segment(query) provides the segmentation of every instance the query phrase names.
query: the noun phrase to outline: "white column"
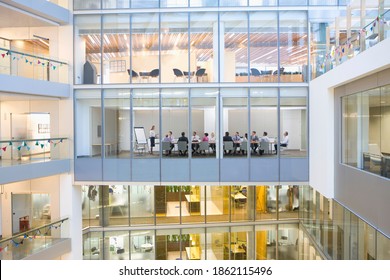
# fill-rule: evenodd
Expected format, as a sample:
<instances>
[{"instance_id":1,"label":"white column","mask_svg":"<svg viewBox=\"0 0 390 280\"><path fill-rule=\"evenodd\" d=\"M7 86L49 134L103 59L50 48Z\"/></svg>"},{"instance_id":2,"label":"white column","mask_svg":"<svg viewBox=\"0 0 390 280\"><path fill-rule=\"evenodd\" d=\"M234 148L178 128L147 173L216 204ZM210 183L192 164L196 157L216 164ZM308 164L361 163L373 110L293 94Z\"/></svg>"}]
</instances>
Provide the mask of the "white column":
<instances>
[{"instance_id":1,"label":"white column","mask_svg":"<svg viewBox=\"0 0 390 280\"><path fill-rule=\"evenodd\" d=\"M60 177L60 217L69 217L69 220L63 224L62 228L62 237L66 238L67 237L71 238L71 244L72 248L71 252L62 256L62 259L82 260L82 222L81 199L81 186L72 186L72 179L71 175L67 174L61 174Z\"/></svg>"},{"instance_id":2,"label":"white column","mask_svg":"<svg viewBox=\"0 0 390 280\"><path fill-rule=\"evenodd\" d=\"M218 73L220 72L220 82L224 82L223 68L224 70L224 22L220 22L219 29L218 31L218 22L214 22L213 25L213 70L212 81L217 83L218 79ZM220 58L218 62L218 53Z\"/></svg>"}]
</instances>

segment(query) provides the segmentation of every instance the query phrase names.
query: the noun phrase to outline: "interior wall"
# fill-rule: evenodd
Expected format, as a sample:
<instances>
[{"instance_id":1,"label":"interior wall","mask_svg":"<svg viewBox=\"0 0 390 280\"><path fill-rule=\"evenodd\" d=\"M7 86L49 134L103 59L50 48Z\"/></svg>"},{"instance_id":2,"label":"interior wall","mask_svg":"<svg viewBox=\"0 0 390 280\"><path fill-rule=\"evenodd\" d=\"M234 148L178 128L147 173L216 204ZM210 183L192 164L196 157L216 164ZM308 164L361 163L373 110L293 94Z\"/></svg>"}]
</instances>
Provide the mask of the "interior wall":
<instances>
[{"instance_id":1,"label":"interior wall","mask_svg":"<svg viewBox=\"0 0 390 280\"><path fill-rule=\"evenodd\" d=\"M245 109L229 109L223 108L225 109L223 110L227 112L227 118L228 119L224 118L223 127L229 129L222 131L223 135L221 135L221 139L224 136L226 131L229 131L230 136L233 136L237 130L242 136L246 131L247 133L248 125L248 111Z\"/></svg>"},{"instance_id":2,"label":"interior wall","mask_svg":"<svg viewBox=\"0 0 390 280\"><path fill-rule=\"evenodd\" d=\"M129 121L127 120L130 120L130 110L121 109L118 113L119 114L118 116L121 121L119 121L118 131L119 135L119 145L118 147L119 151L129 151L130 147L131 147L130 142L130 130L131 126Z\"/></svg>"},{"instance_id":3,"label":"interior wall","mask_svg":"<svg viewBox=\"0 0 390 280\"><path fill-rule=\"evenodd\" d=\"M112 144L112 149L115 150L117 149L118 137L118 117L119 113L118 110L114 109L105 108L105 143L109 143Z\"/></svg>"},{"instance_id":4,"label":"interior wall","mask_svg":"<svg viewBox=\"0 0 390 280\"><path fill-rule=\"evenodd\" d=\"M256 131L256 132L259 137L263 135L263 131L268 133L268 137L277 137L277 129L278 125L277 114L277 109L261 109L251 108L251 131Z\"/></svg>"},{"instance_id":5,"label":"interior wall","mask_svg":"<svg viewBox=\"0 0 390 280\"><path fill-rule=\"evenodd\" d=\"M2 204L2 212L1 221L3 232L3 236L12 236L12 202L11 193L18 193L22 194L31 193L46 193L50 195L51 211L51 219L55 220L60 218L60 207L59 184L59 175L55 175L57 176L53 176L30 180L31 181L22 181L8 184L4 185L4 192L1 196Z\"/></svg>"},{"instance_id":6,"label":"interior wall","mask_svg":"<svg viewBox=\"0 0 390 280\"><path fill-rule=\"evenodd\" d=\"M296 149L300 150L301 148L301 141L302 133L301 126L302 128L301 117L301 111L303 110L282 110L280 111L280 115L281 141L283 138L282 134L286 131L288 132L289 140L288 149Z\"/></svg>"}]
</instances>

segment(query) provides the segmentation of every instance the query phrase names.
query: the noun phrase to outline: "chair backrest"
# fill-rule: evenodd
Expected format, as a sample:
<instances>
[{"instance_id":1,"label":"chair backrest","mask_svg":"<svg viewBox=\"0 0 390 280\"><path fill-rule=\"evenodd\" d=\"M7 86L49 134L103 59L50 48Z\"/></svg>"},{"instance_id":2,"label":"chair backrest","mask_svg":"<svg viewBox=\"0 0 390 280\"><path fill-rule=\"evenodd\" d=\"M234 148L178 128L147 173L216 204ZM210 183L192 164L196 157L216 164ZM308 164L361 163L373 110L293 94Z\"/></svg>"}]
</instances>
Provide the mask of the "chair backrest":
<instances>
[{"instance_id":1,"label":"chair backrest","mask_svg":"<svg viewBox=\"0 0 390 280\"><path fill-rule=\"evenodd\" d=\"M188 147L187 149L187 143L184 141L178 141L177 146L178 144L178 150L181 151L187 151Z\"/></svg>"},{"instance_id":2,"label":"chair backrest","mask_svg":"<svg viewBox=\"0 0 390 280\"><path fill-rule=\"evenodd\" d=\"M150 76L153 77L158 77L159 75L159 69L154 69L150 72Z\"/></svg>"},{"instance_id":3,"label":"chair backrest","mask_svg":"<svg viewBox=\"0 0 390 280\"><path fill-rule=\"evenodd\" d=\"M200 77L204 75L206 70L207 69L201 68L197 70L195 75L198 77Z\"/></svg>"},{"instance_id":4,"label":"chair backrest","mask_svg":"<svg viewBox=\"0 0 390 280\"><path fill-rule=\"evenodd\" d=\"M130 69L127 69L128 74L132 76L132 78L140 76L138 74L138 73L133 70L132 69L130 74Z\"/></svg>"},{"instance_id":5,"label":"chair backrest","mask_svg":"<svg viewBox=\"0 0 390 280\"><path fill-rule=\"evenodd\" d=\"M259 70L255 68L251 68L251 74L254 76L260 76L261 74Z\"/></svg>"},{"instance_id":6,"label":"chair backrest","mask_svg":"<svg viewBox=\"0 0 390 280\"><path fill-rule=\"evenodd\" d=\"M207 142L200 142L199 145L199 150L202 151L207 151L209 148L209 143Z\"/></svg>"},{"instance_id":7,"label":"chair backrest","mask_svg":"<svg viewBox=\"0 0 390 280\"><path fill-rule=\"evenodd\" d=\"M224 141L224 150L233 150L233 142L229 141Z\"/></svg>"},{"instance_id":8,"label":"chair backrest","mask_svg":"<svg viewBox=\"0 0 390 280\"><path fill-rule=\"evenodd\" d=\"M247 151L248 149L247 144L248 142L247 141L243 141L240 145L240 150L242 150Z\"/></svg>"},{"instance_id":9,"label":"chair backrest","mask_svg":"<svg viewBox=\"0 0 390 280\"><path fill-rule=\"evenodd\" d=\"M173 71L175 76L178 77L183 77L183 72L181 70L174 68Z\"/></svg>"},{"instance_id":10,"label":"chair backrest","mask_svg":"<svg viewBox=\"0 0 390 280\"><path fill-rule=\"evenodd\" d=\"M269 151L269 142L264 141L260 141L260 148L262 151L263 149L265 153L268 153Z\"/></svg>"},{"instance_id":11,"label":"chair backrest","mask_svg":"<svg viewBox=\"0 0 390 280\"><path fill-rule=\"evenodd\" d=\"M162 150L170 150L170 142L162 142Z\"/></svg>"}]
</instances>

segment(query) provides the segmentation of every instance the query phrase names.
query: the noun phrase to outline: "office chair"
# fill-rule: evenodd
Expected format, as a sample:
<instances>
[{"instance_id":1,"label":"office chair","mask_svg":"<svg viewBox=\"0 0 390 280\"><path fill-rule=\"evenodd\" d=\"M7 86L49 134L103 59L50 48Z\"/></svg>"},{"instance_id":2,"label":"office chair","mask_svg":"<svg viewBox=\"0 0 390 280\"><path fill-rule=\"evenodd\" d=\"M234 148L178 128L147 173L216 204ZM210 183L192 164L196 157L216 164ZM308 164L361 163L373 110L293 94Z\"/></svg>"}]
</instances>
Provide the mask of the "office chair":
<instances>
[{"instance_id":1,"label":"office chair","mask_svg":"<svg viewBox=\"0 0 390 280\"><path fill-rule=\"evenodd\" d=\"M160 70L158 69L154 69L150 72L150 76L151 78L155 78L159 77L159 74Z\"/></svg>"},{"instance_id":2,"label":"office chair","mask_svg":"<svg viewBox=\"0 0 390 280\"><path fill-rule=\"evenodd\" d=\"M173 71L175 76L175 80L176 82L176 78L182 78L184 82L184 76L182 71L178 69L174 68Z\"/></svg>"},{"instance_id":3,"label":"office chair","mask_svg":"<svg viewBox=\"0 0 390 280\"><path fill-rule=\"evenodd\" d=\"M202 80L203 83L203 79L202 77L203 77L205 74L206 69L202 68L201 68L197 70L195 74L196 78L197 76L197 80L198 82L200 77L201 79L202 78Z\"/></svg>"},{"instance_id":4,"label":"office chair","mask_svg":"<svg viewBox=\"0 0 390 280\"><path fill-rule=\"evenodd\" d=\"M251 69L251 75L254 76L260 76L261 75L260 71L255 68L251 68L250 71Z\"/></svg>"},{"instance_id":5,"label":"office chair","mask_svg":"<svg viewBox=\"0 0 390 280\"><path fill-rule=\"evenodd\" d=\"M139 79L139 74L133 70L132 69L130 74L130 69L127 69L127 71L129 75L129 76L132 78L130 79L135 78Z\"/></svg>"}]
</instances>

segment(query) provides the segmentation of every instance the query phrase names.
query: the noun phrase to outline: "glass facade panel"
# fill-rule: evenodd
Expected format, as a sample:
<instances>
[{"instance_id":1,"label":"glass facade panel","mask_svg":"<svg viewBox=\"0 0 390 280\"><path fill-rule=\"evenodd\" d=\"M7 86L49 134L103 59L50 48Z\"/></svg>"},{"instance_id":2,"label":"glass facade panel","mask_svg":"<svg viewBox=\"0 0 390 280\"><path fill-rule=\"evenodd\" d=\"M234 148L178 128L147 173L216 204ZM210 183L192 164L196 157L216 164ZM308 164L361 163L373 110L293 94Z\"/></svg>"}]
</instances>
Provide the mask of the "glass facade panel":
<instances>
[{"instance_id":1,"label":"glass facade panel","mask_svg":"<svg viewBox=\"0 0 390 280\"><path fill-rule=\"evenodd\" d=\"M230 186L231 214L231 221L235 222L242 221L254 221L254 186L247 186L243 185L241 186Z\"/></svg>"},{"instance_id":2,"label":"glass facade panel","mask_svg":"<svg viewBox=\"0 0 390 280\"><path fill-rule=\"evenodd\" d=\"M278 225L278 247L277 251L278 259L281 260L297 260L298 258L298 225L294 224L289 225L289 224L283 225L285 224L281 225Z\"/></svg>"},{"instance_id":3,"label":"glass facade panel","mask_svg":"<svg viewBox=\"0 0 390 280\"><path fill-rule=\"evenodd\" d=\"M123 90L104 90L104 140L105 158L113 158L130 159L130 146L131 148L130 138L130 91L125 89Z\"/></svg>"},{"instance_id":4,"label":"glass facade panel","mask_svg":"<svg viewBox=\"0 0 390 280\"><path fill-rule=\"evenodd\" d=\"M218 1L212 0L189 0L190 2L190 6L193 7L214 7L218 6Z\"/></svg>"},{"instance_id":5,"label":"glass facade panel","mask_svg":"<svg viewBox=\"0 0 390 280\"><path fill-rule=\"evenodd\" d=\"M342 97L341 101L342 111L342 162L348 165L385 177L390 178L390 151L388 131L389 121L389 86L386 86Z\"/></svg>"},{"instance_id":6,"label":"glass facade panel","mask_svg":"<svg viewBox=\"0 0 390 280\"><path fill-rule=\"evenodd\" d=\"M101 0L74 0L74 8L75 10L90 9L100 9L101 7Z\"/></svg>"},{"instance_id":7,"label":"glass facade panel","mask_svg":"<svg viewBox=\"0 0 390 280\"><path fill-rule=\"evenodd\" d=\"M160 0L160 6L161 8L168 7L188 7L188 2L191 0Z\"/></svg>"},{"instance_id":8,"label":"glass facade panel","mask_svg":"<svg viewBox=\"0 0 390 280\"><path fill-rule=\"evenodd\" d=\"M188 90L184 89L163 89L161 93L162 103L162 125L160 141L162 142L161 147L163 158L167 157L171 158L174 157L178 158L180 155L178 147L178 140L184 132L186 138L189 134L188 130L189 124L189 101Z\"/></svg>"},{"instance_id":9,"label":"glass facade panel","mask_svg":"<svg viewBox=\"0 0 390 280\"><path fill-rule=\"evenodd\" d=\"M194 149L192 155L193 157L212 158L216 158L216 148L219 144L219 132L218 128L219 122L217 106L218 102L218 90L214 89L191 89L191 127L193 132L196 132L200 139L198 143L193 143Z\"/></svg>"},{"instance_id":10,"label":"glass facade panel","mask_svg":"<svg viewBox=\"0 0 390 280\"><path fill-rule=\"evenodd\" d=\"M75 34L74 37L75 50L81 50L75 53L75 70L74 84L100 84L102 72L101 69L101 50L102 46L101 27L101 16L97 15L81 15L79 16L75 16L74 25Z\"/></svg>"},{"instance_id":11,"label":"glass facade panel","mask_svg":"<svg viewBox=\"0 0 390 280\"><path fill-rule=\"evenodd\" d=\"M277 108L278 104L278 93L277 89L259 88L250 88L251 105L250 112L251 134L252 139L250 145L252 153L252 156L259 156L262 158L276 157L274 146L278 133L278 112Z\"/></svg>"},{"instance_id":12,"label":"glass facade panel","mask_svg":"<svg viewBox=\"0 0 390 280\"><path fill-rule=\"evenodd\" d=\"M146 1L142 0L131 0L131 8L158 8L160 3L160 0L150 0Z\"/></svg>"},{"instance_id":13,"label":"glass facade panel","mask_svg":"<svg viewBox=\"0 0 390 280\"><path fill-rule=\"evenodd\" d=\"M134 260L154 260L155 258L155 252L156 248L154 231L150 230L145 230L141 231L131 231L130 238L130 245L131 259Z\"/></svg>"},{"instance_id":14,"label":"glass facade panel","mask_svg":"<svg viewBox=\"0 0 390 280\"><path fill-rule=\"evenodd\" d=\"M227 227L215 227L211 228L207 228L206 231L206 259L209 260L224 260L226 256L224 252L225 245L229 244L229 228Z\"/></svg>"},{"instance_id":15,"label":"glass facade panel","mask_svg":"<svg viewBox=\"0 0 390 280\"><path fill-rule=\"evenodd\" d=\"M130 15L126 14L122 15L103 15L103 35L102 39L103 55L102 54L103 62L103 83L108 84L129 83L130 79L129 73L130 65Z\"/></svg>"},{"instance_id":16,"label":"glass facade panel","mask_svg":"<svg viewBox=\"0 0 390 280\"><path fill-rule=\"evenodd\" d=\"M129 8L130 6L130 0L102 0L103 5L103 9L114 9Z\"/></svg>"},{"instance_id":17,"label":"glass facade panel","mask_svg":"<svg viewBox=\"0 0 390 280\"><path fill-rule=\"evenodd\" d=\"M386 237L386 236L379 232L377 232L377 239L376 243L377 253L377 259L384 260L390 260L390 238Z\"/></svg>"},{"instance_id":18,"label":"glass facade panel","mask_svg":"<svg viewBox=\"0 0 390 280\"><path fill-rule=\"evenodd\" d=\"M181 247L188 247L189 239L188 241L189 235L180 235L180 229L168 229L166 230L156 230L156 260L182 260L181 252L182 253Z\"/></svg>"},{"instance_id":19,"label":"glass facade panel","mask_svg":"<svg viewBox=\"0 0 390 280\"><path fill-rule=\"evenodd\" d=\"M129 232L127 231L116 231L114 232L105 232L104 235L104 260L129 260L130 255L129 248Z\"/></svg>"},{"instance_id":20,"label":"glass facade panel","mask_svg":"<svg viewBox=\"0 0 390 280\"><path fill-rule=\"evenodd\" d=\"M274 71L273 75L279 75L280 82L308 82L308 43L307 16L305 12L297 11L286 11L280 13L279 18L280 24L279 22L280 54L280 66L279 71Z\"/></svg>"},{"instance_id":21,"label":"glass facade panel","mask_svg":"<svg viewBox=\"0 0 390 280\"><path fill-rule=\"evenodd\" d=\"M103 151L102 140L103 133L102 128L101 95L100 90L77 90L75 93L75 117L77 120L75 130L77 135L76 142L76 157L79 158L91 157L100 159Z\"/></svg>"},{"instance_id":22,"label":"glass facade panel","mask_svg":"<svg viewBox=\"0 0 390 280\"><path fill-rule=\"evenodd\" d=\"M160 68L159 55L160 41L159 14L149 13L147 14L134 14L131 18L131 65L132 83L158 83L160 80Z\"/></svg>"},{"instance_id":23,"label":"glass facade panel","mask_svg":"<svg viewBox=\"0 0 390 280\"><path fill-rule=\"evenodd\" d=\"M299 186L295 185L283 185L281 186L280 186L278 191L279 197L279 219L298 219L299 201Z\"/></svg>"},{"instance_id":24,"label":"glass facade panel","mask_svg":"<svg viewBox=\"0 0 390 280\"><path fill-rule=\"evenodd\" d=\"M242 226L238 227L231 227L230 244L225 245L225 254L230 256L230 260L253 260L255 251L254 240L255 235L252 226Z\"/></svg>"},{"instance_id":25,"label":"glass facade panel","mask_svg":"<svg viewBox=\"0 0 390 280\"><path fill-rule=\"evenodd\" d=\"M154 186L150 185L145 185L143 186L130 186L129 190L130 192L130 213L131 217L130 221L131 225L153 225L155 217L155 191Z\"/></svg>"},{"instance_id":26,"label":"glass facade panel","mask_svg":"<svg viewBox=\"0 0 390 280\"><path fill-rule=\"evenodd\" d=\"M130 186L116 185L110 185L109 188L108 199L108 203L106 207L108 208L109 220L109 224L117 226L120 225L129 225L129 197L130 193L129 190Z\"/></svg>"},{"instance_id":27,"label":"glass facade panel","mask_svg":"<svg viewBox=\"0 0 390 280\"><path fill-rule=\"evenodd\" d=\"M276 190L272 187L263 185L257 185L259 186L255 186L256 194L256 213L255 211L256 216L256 220L276 220L276 195L272 192Z\"/></svg>"},{"instance_id":28,"label":"glass facade panel","mask_svg":"<svg viewBox=\"0 0 390 280\"><path fill-rule=\"evenodd\" d=\"M279 144L282 148L281 153L281 157L307 157L307 138L308 140L307 131L307 89L303 88L286 89L282 88L280 91L280 137ZM274 145L275 151L278 147Z\"/></svg>"},{"instance_id":29,"label":"glass facade panel","mask_svg":"<svg viewBox=\"0 0 390 280\"><path fill-rule=\"evenodd\" d=\"M221 130L221 154L225 157L230 157L238 155L243 156L247 156L241 153L237 144L243 144L240 142L245 142L245 139L249 139L247 134L248 128L248 90L244 88L238 88L236 89L221 89L221 95L222 112L220 113L222 117L221 124L222 125ZM236 140L234 143L233 137L237 136L237 132L241 140Z\"/></svg>"},{"instance_id":30,"label":"glass facade panel","mask_svg":"<svg viewBox=\"0 0 390 280\"><path fill-rule=\"evenodd\" d=\"M155 201L156 219L156 224L167 224L180 223L180 214L182 210L182 198L181 191L179 186L154 186Z\"/></svg>"},{"instance_id":31,"label":"glass facade panel","mask_svg":"<svg viewBox=\"0 0 390 280\"><path fill-rule=\"evenodd\" d=\"M184 196L185 202L182 208L182 223L205 223L206 213L206 197L205 199L206 193L206 185L198 186L194 185L190 187L190 193Z\"/></svg>"},{"instance_id":32,"label":"glass facade panel","mask_svg":"<svg viewBox=\"0 0 390 280\"><path fill-rule=\"evenodd\" d=\"M182 246L182 259L185 260L205 260L206 252L205 228L192 228L190 229L183 229L181 235L187 235L188 237L189 242L188 243L188 248L186 245Z\"/></svg>"},{"instance_id":33,"label":"glass facade panel","mask_svg":"<svg viewBox=\"0 0 390 280\"><path fill-rule=\"evenodd\" d=\"M219 58L218 43L219 38L218 35L218 13L210 12L205 13L190 13L190 64L189 71L192 76L190 82L198 83L213 82L219 82L218 62L219 64L218 56Z\"/></svg>"},{"instance_id":34,"label":"glass facade panel","mask_svg":"<svg viewBox=\"0 0 390 280\"><path fill-rule=\"evenodd\" d=\"M189 17L187 13L168 13L164 14L161 14L161 31L160 35L161 43L161 83L181 83L188 82L194 75L189 72L189 38L188 19ZM181 3L185 1L177 1Z\"/></svg>"},{"instance_id":35,"label":"glass facade panel","mask_svg":"<svg viewBox=\"0 0 390 280\"><path fill-rule=\"evenodd\" d=\"M230 186L206 186L206 210L207 216L206 214L207 223L224 222L229 222L229 215L230 207L229 209L230 198L229 196Z\"/></svg>"},{"instance_id":36,"label":"glass facade panel","mask_svg":"<svg viewBox=\"0 0 390 280\"><path fill-rule=\"evenodd\" d=\"M277 6L278 2L278 0L249 0L249 5L252 6Z\"/></svg>"},{"instance_id":37,"label":"glass facade panel","mask_svg":"<svg viewBox=\"0 0 390 280\"><path fill-rule=\"evenodd\" d=\"M307 0L279 0L279 5L282 6L294 6L307 5Z\"/></svg>"},{"instance_id":38,"label":"glass facade panel","mask_svg":"<svg viewBox=\"0 0 390 280\"><path fill-rule=\"evenodd\" d=\"M221 36L219 36L220 40L220 45L225 47L223 55L221 53L220 68L220 82L235 82L237 77L242 77L240 82L248 82L249 73L248 72L248 14L246 13L230 12L220 13L220 25L219 27Z\"/></svg>"},{"instance_id":39,"label":"glass facade panel","mask_svg":"<svg viewBox=\"0 0 390 280\"><path fill-rule=\"evenodd\" d=\"M249 42L250 49L249 53L250 69L250 82L264 82L266 83L278 81L277 76L273 76L273 72L278 69L278 27L277 12L251 12L249 15L250 23L249 36L250 44ZM243 79L247 82L247 80L239 75L236 79L240 81Z\"/></svg>"},{"instance_id":40,"label":"glass facade panel","mask_svg":"<svg viewBox=\"0 0 390 280\"><path fill-rule=\"evenodd\" d=\"M159 137L160 133L159 129L160 117L160 94L158 89L134 89L132 96L132 110L133 130L132 128L133 135L132 139L133 143L133 158L154 158L159 157L160 144Z\"/></svg>"},{"instance_id":41,"label":"glass facade panel","mask_svg":"<svg viewBox=\"0 0 390 280\"><path fill-rule=\"evenodd\" d=\"M262 225L258 226L255 226L255 260L276 260L276 242L277 238L276 229L276 225Z\"/></svg>"}]
</instances>

